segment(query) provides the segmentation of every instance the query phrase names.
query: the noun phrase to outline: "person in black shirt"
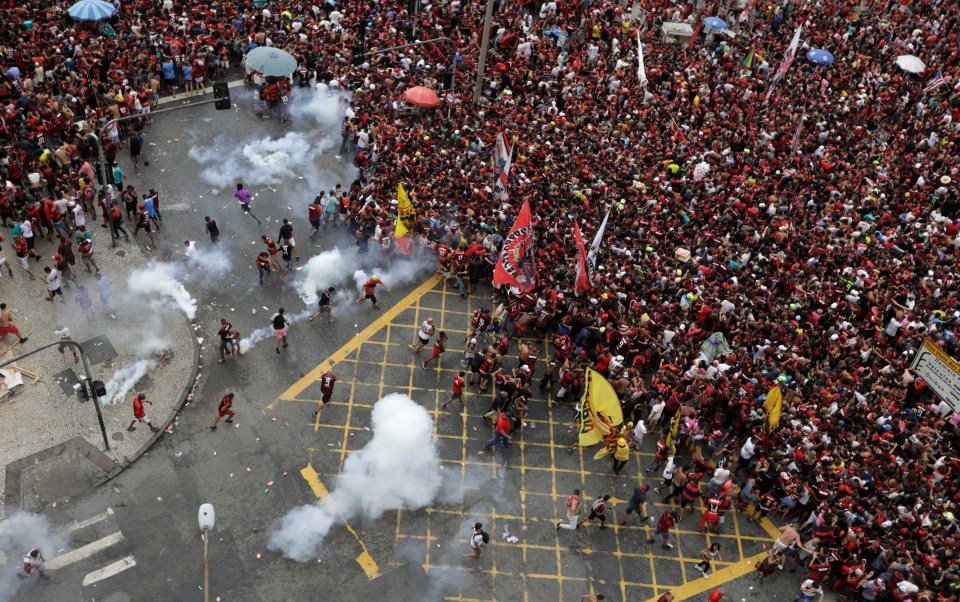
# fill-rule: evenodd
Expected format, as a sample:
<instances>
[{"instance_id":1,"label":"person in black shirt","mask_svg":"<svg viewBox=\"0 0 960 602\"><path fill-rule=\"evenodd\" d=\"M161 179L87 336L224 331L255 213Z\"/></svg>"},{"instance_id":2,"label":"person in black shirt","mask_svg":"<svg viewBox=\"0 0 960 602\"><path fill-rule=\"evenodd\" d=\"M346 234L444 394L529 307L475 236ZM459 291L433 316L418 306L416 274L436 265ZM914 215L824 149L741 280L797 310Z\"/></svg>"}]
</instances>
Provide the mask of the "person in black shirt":
<instances>
[{"instance_id":1,"label":"person in black shirt","mask_svg":"<svg viewBox=\"0 0 960 602\"><path fill-rule=\"evenodd\" d=\"M282 281L291 270L293 259L293 246L286 241L285 241L280 244L279 248L283 264L283 271L280 277Z\"/></svg>"},{"instance_id":2,"label":"person in black shirt","mask_svg":"<svg viewBox=\"0 0 960 602\"><path fill-rule=\"evenodd\" d=\"M287 348L287 326L290 324L284 314L284 308L281 307L276 314L271 317L271 321L276 339L276 353L280 355L280 346L282 341L283 348Z\"/></svg>"},{"instance_id":3,"label":"person in black shirt","mask_svg":"<svg viewBox=\"0 0 960 602\"><path fill-rule=\"evenodd\" d=\"M212 243L217 243L219 239L220 233L218 226L215 220L208 216L204 217L205 223L205 231L209 234Z\"/></svg>"},{"instance_id":4,"label":"person in black shirt","mask_svg":"<svg viewBox=\"0 0 960 602\"><path fill-rule=\"evenodd\" d=\"M335 288L330 286L326 291L322 291L319 297L318 306L318 311L307 319L310 321L324 313L327 315L327 322L329 323L333 322L332 311L332 298L335 292Z\"/></svg>"}]
</instances>

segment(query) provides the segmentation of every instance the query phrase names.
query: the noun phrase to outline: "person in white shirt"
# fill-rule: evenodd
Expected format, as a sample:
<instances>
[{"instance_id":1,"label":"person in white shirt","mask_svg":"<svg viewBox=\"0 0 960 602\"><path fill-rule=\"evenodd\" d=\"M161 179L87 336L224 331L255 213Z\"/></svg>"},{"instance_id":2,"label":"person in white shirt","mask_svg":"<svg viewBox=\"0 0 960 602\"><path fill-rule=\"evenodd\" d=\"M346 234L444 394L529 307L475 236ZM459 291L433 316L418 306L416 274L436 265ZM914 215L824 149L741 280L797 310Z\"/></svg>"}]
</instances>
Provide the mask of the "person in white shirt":
<instances>
[{"instance_id":1,"label":"person in white shirt","mask_svg":"<svg viewBox=\"0 0 960 602\"><path fill-rule=\"evenodd\" d=\"M474 532L471 537L470 541L470 545L472 549L471 553L467 554L463 554L463 558L480 558L482 554L482 547L486 544L485 535L482 529L482 524L478 522L474 526Z\"/></svg>"},{"instance_id":2,"label":"person in white shirt","mask_svg":"<svg viewBox=\"0 0 960 602\"><path fill-rule=\"evenodd\" d=\"M413 344L409 346L414 353L420 353L424 347L429 343L435 331L434 319L429 316L422 324L418 333L418 340Z\"/></svg>"},{"instance_id":3,"label":"person in white shirt","mask_svg":"<svg viewBox=\"0 0 960 602\"><path fill-rule=\"evenodd\" d=\"M46 266L44 269L45 274L44 279L46 283L48 292L47 300L52 302L56 296L60 295L60 302L64 304L66 303L63 294L60 273L57 269Z\"/></svg>"}]
</instances>

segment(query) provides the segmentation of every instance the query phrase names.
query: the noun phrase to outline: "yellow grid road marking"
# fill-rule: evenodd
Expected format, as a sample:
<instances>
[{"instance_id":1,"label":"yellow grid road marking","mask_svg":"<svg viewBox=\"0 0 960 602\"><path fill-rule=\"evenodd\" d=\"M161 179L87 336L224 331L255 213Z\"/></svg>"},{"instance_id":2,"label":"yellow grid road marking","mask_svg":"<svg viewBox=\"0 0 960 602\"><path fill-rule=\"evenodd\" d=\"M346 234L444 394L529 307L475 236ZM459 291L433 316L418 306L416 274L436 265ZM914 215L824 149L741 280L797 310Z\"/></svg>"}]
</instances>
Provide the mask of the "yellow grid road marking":
<instances>
[{"instance_id":1,"label":"yellow grid road marking","mask_svg":"<svg viewBox=\"0 0 960 602\"><path fill-rule=\"evenodd\" d=\"M441 409L439 404L448 398L451 378L459 370L460 348L461 323L469 329L469 316L476 304L490 301L474 295L468 305L447 303L447 295L460 296L444 289L433 276L375 320L266 407L263 412L274 409L279 401L316 404L318 400L301 397L333 365L343 363L339 399L330 402L327 407L345 413L333 423L304 420L314 431L336 429L340 446L325 451L336 453L340 469L347 454L363 446L365 428L351 423L360 413L353 410L373 408L374 403L363 403L376 392L377 398L396 390L417 398L435 418L435 438L460 443L454 459L440 457L449 469L459 463L461 481L466 479L469 467L484 467L496 480L502 460L490 455L476 456L468 451L478 438L486 440L487 423L471 434L478 413L483 413L496 387L484 395L465 393L467 414L442 423L456 408ZM674 529L676 549L668 556L619 539L623 536L644 539L650 528L648 522L619 527L617 511L625 501L613 498L611 535L617 540L603 551L591 550L589 540L574 545L562 535L549 544L521 541L508 547L519 548L519 558L508 554L512 563L506 571L497 565L507 547L491 546L483 564L474 569L487 577L492 598L496 596L498 581L515 580L528 600L528 589L554 583L562 600L572 595L570 589L585 591L619 589L622 598L637 596L634 587L653 592L651 601L668 589L682 601L750 572L760 555L743 558L745 543L765 542L780 533L768 519L761 521L762 535L743 535L739 519L746 515L728 514L734 530L707 537L707 541L736 541L737 558L714 563L716 570L709 580L687 580L685 564L700 559L684 556L679 546L700 548L688 538L701 535L696 530ZM547 440L517 440L517 453L509 465L520 481L517 512L501 513L492 506L488 529L492 532L504 521L519 523L516 534L528 536L565 518L562 507L567 487L586 485L607 470L605 464L592 462L581 449L566 467L557 465L559 455L555 450L575 440L576 431L566 431L568 407L554 404L548 393L544 408L536 407L537 418L527 417L528 428L549 428ZM424 384L418 358L412 355L409 363L399 359L407 351L408 337L413 338L422 319L430 315L437 317L438 329L450 334L450 358L431 367L429 374L437 376L436 384ZM421 542L426 547L423 570L469 570L437 561L433 543L440 539L428 517L417 533L403 534L403 521L410 513L396 510L395 541ZM351 525L346 525L364 550L356 560L371 579L380 571ZM641 470L653 453L640 452L626 472L631 480L653 480ZM426 515L466 516L465 499L457 507L425 509ZM327 494L311 464L302 473L319 498ZM556 566L529 572L524 569L536 554L553 560ZM550 465L526 465L531 450L543 450ZM563 563L577 556L584 568L576 570L580 576L564 574ZM551 473L539 491L530 490L532 475ZM458 591L444 597L448 600L474 600L475 591ZM595 562L618 562L617 570L595 574ZM649 563L650 577L632 580L640 562ZM545 359L549 351L549 342L527 336L526 341L534 339ZM648 514L658 514L665 506L651 499L647 504ZM664 562L677 566L672 574L663 573ZM414 314L397 323L399 316L409 309ZM563 477L562 491L558 491L558 478ZM462 483L464 490L481 489ZM507 360L516 360L513 348ZM388 566L400 564L389 559Z\"/></svg>"},{"instance_id":2,"label":"yellow grid road marking","mask_svg":"<svg viewBox=\"0 0 960 602\"><path fill-rule=\"evenodd\" d=\"M360 546L362 550L361 554L357 556L356 560L366 574L368 578L373 579L379 575L379 567L368 551L364 543L354 529L338 511L338 514L346 528L354 537ZM329 495L329 492L320 480L319 475L312 465L311 462L299 472L308 484L316 497L321 500Z\"/></svg>"}]
</instances>

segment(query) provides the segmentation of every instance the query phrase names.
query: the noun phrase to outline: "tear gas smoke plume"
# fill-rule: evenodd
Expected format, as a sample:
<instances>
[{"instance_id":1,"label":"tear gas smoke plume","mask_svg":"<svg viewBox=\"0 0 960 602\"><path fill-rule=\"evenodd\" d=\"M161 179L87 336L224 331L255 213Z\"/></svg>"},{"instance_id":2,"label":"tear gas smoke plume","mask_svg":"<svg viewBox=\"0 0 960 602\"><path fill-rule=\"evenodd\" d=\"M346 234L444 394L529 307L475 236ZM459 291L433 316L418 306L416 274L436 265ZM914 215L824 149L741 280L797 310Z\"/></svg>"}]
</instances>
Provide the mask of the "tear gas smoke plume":
<instances>
[{"instance_id":1,"label":"tear gas smoke plume","mask_svg":"<svg viewBox=\"0 0 960 602\"><path fill-rule=\"evenodd\" d=\"M14 597L19 587L28 584L30 580L22 580L16 575L20 570L23 556L32 548L39 548L46 559L50 560L63 552L68 542L65 536L53 533L48 518L28 512L17 512L0 522L0 559L3 559L0 568L0 602L6 602Z\"/></svg>"},{"instance_id":2,"label":"tear gas smoke plume","mask_svg":"<svg viewBox=\"0 0 960 602\"><path fill-rule=\"evenodd\" d=\"M427 411L407 396L400 394L391 394L377 402L372 411L373 437L364 448L348 456L333 492L320 502L295 508L287 513L275 527L269 541L269 548L280 551L289 558L302 563L315 556L333 525L342 519L348 521L359 516L369 519L379 518L386 511L400 508L417 509L428 506L434 501L442 482L437 446L433 433L433 419Z\"/></svg>"},{"instance_id":3,"label":"tear gas smoke plume","mask_svg":"<svg viewBox=\"0 0 960 602\"><path fill-rule=\"evenodd\" d=\"M287 316L289 323L293 324L306 319L316 311L316 304L320 292L332 286L339 290L334 296L333 317L344 318L361 309L354 303L363 284L375 274L390 287L402 286L416 280L435 267L425 259L415 259L395 262L387 272L362 269L363 256L335 248L325 251L309 259L292 282L299 296L308 307L304 310ZM240 342L241 353L245 353L254 345L273 336L272 326L266 325L253 331Z\"/></svg>"},{"instance_id":4,"label":"tear gas smoke plume","mask_svg":"<svg viewBox=\"0 0 960 602\"><path fill-rule=\"evenodd\" d=\"M160 310L168 308L170 300L191 320L195 318L197 310L197 301L185 288L178 278L180 268L173 264L151 261L145 267L133 270L128 278L127 284L130 295L145 300L155 309Z\"/></svg>"}]
</instances>

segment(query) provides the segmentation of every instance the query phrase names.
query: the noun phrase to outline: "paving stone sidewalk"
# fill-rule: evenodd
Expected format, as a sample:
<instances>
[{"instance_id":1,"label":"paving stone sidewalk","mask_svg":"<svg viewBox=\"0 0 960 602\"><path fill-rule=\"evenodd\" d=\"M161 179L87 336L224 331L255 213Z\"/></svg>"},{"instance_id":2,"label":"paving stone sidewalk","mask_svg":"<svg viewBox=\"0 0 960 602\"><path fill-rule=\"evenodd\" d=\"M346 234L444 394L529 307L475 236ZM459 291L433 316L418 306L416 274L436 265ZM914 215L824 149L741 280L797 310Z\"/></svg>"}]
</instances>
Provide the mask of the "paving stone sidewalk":
<instances>
[{"instance_id":1,"label":"paving stone sidewalk","mask_svg":"<svg viewBox=\"0 0 960 602\"><path fill-rule=\"evenodd\" d=\"M109 231L88 218L88 228L94 235L95 261L113 286L114 317L100 304L95 277L85 272L74 244L77 261L74 271L78 282L88 287L96 321L90 324L74 297L79 290L75 284L64 290L65 303L46 301L47 289L42 279L44 266L52 264L57 245L37 236L37 249L42 258L31 260L30 266L37 279L32 281L14 257L6 228L1 246L13 271L12 279L3 267L0 277L0 300L13 310L13 322L30 341L18 345L11 334L0 340L0 352L8 347L6 360L58 339L54 332L65 325L72 339L83 345L95 380L109 381L116 371L137 361L136 349L146 336L162 335L170 354L135 385L154 403L146 406L146 414L161 430L173 419L197 373L197 341L194 329L182 313L174 311L154 311L145 303L136 303L128 296L127 279L132 270L140 269L146 261L144 248L133 242L120 241L112 249ZM21 361L17 365L40 375L39 383L26 376L16 395L0 398L0 471L0 518L19 508L35 512L69 495L77 494L120 470L141 455L158 435L142 423L133 432L126 430L133 417L131 392L116 404L103 404L103 416L111 449L106 453L93 402L80 403L72 387L84 370L75 362L69 347L62 354L53 346Z\"/></svg>"}]
</instances>

